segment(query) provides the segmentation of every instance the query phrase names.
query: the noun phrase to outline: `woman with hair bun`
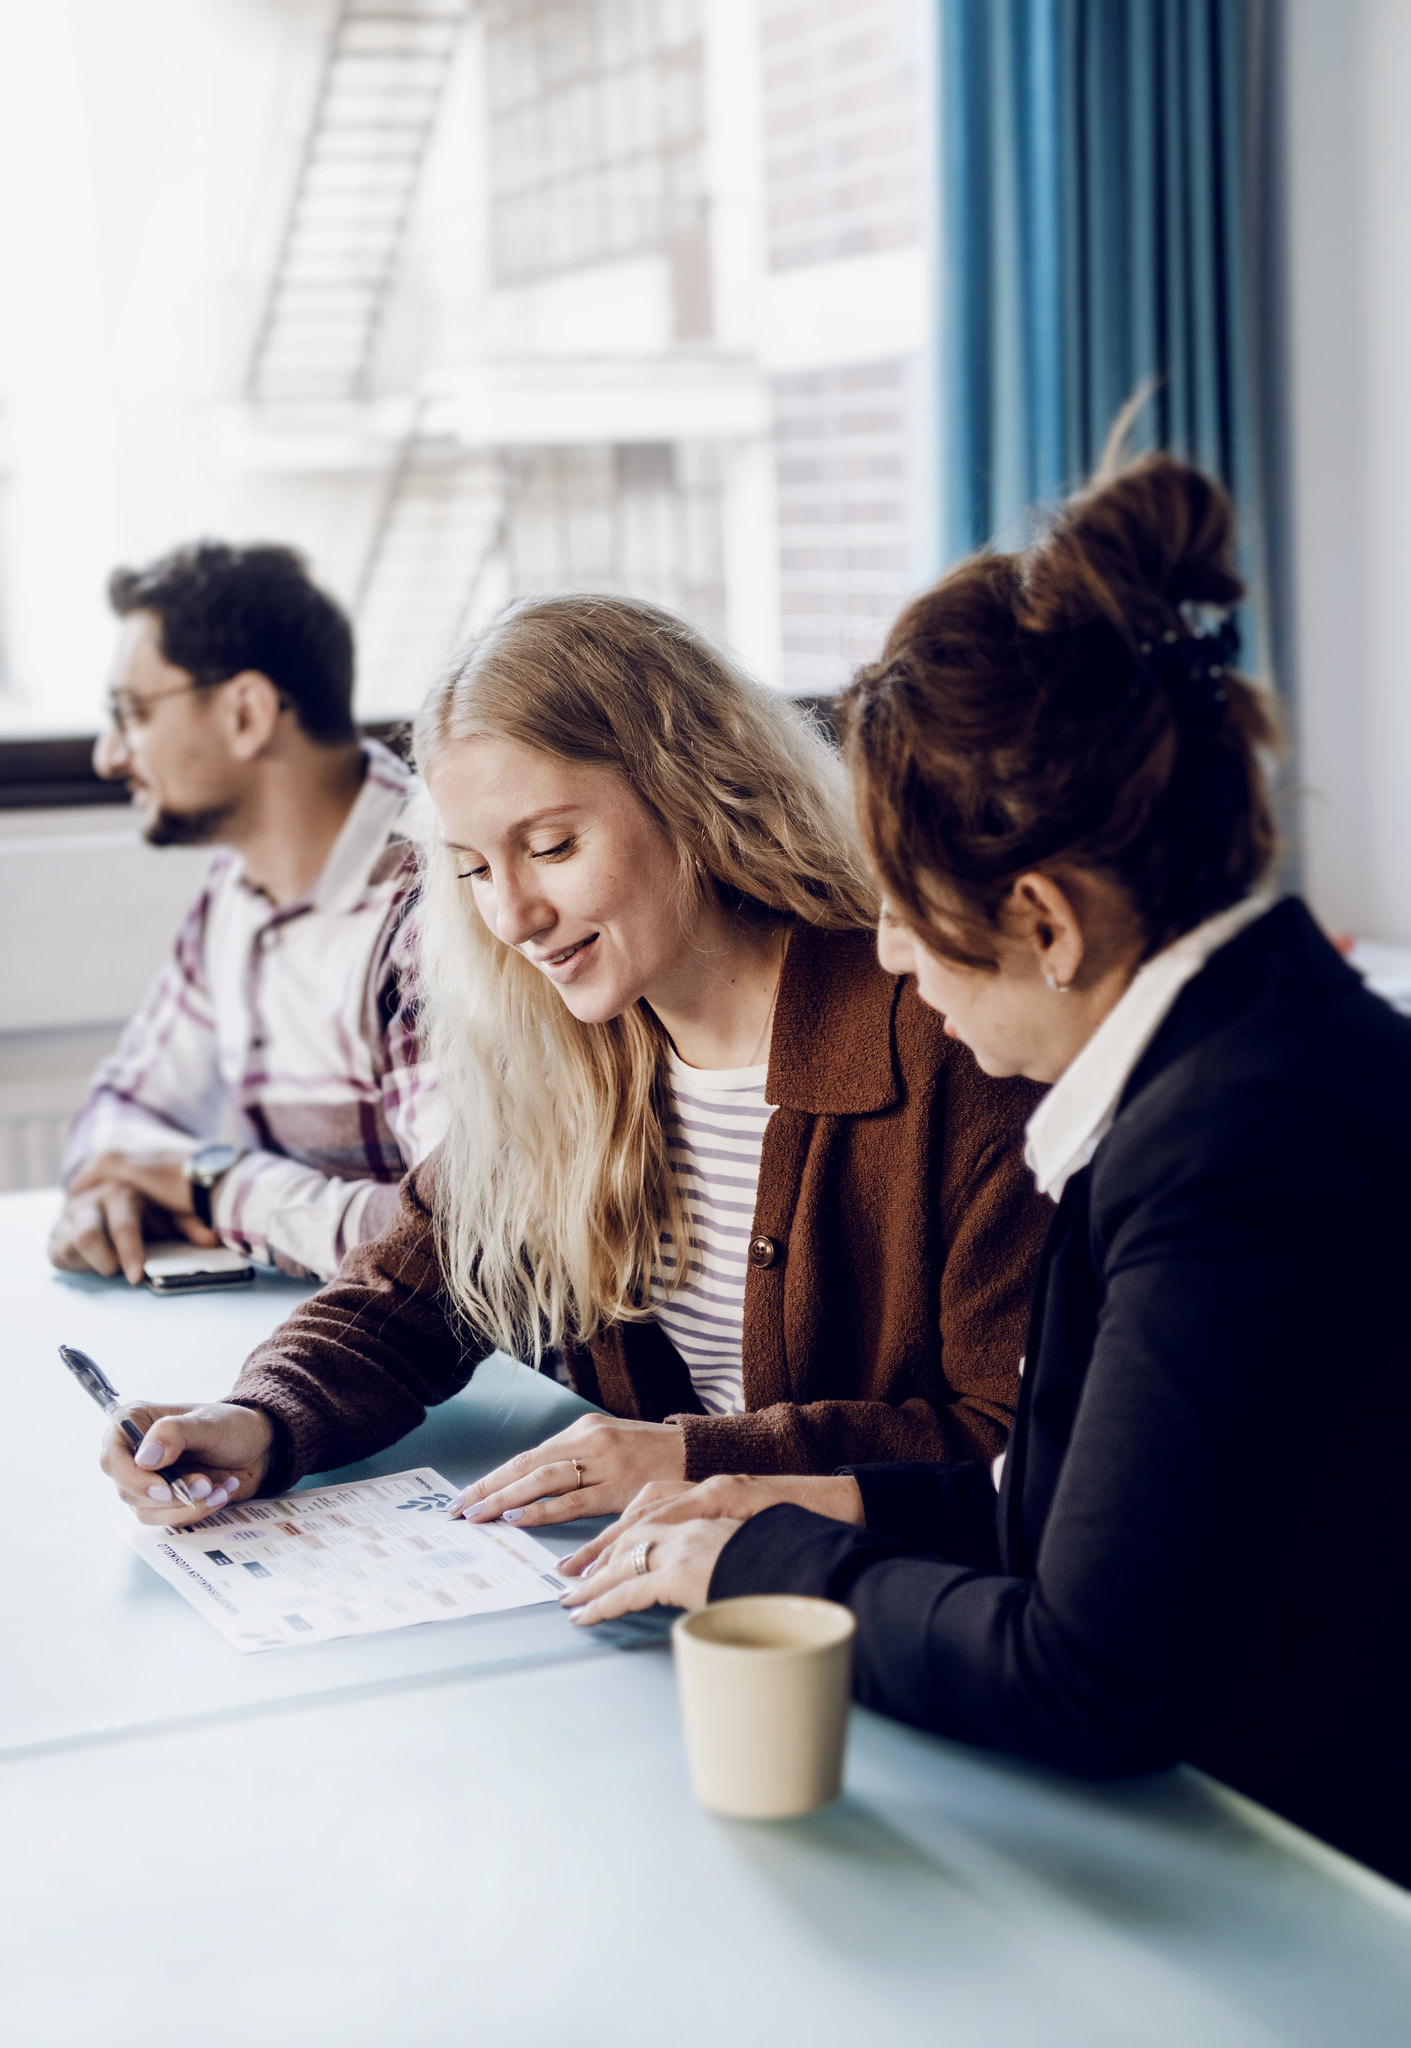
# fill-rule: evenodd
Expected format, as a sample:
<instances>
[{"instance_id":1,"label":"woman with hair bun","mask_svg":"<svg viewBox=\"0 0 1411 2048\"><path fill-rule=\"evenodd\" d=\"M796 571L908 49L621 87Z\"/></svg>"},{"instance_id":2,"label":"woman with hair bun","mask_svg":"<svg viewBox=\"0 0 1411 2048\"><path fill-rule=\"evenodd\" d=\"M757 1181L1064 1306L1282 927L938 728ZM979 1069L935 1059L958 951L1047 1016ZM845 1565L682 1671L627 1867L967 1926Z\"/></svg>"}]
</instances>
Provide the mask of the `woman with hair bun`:
<instances>
[{"instance_id":1,"label":"woman with hair bun","mask_svg":"<svg viewBox=\"0 0 1411 2048\"><path fill-rule=\"evenodd\" d=\"M646 1481L727 1471L824 1473L855 1457L975 1458L1001 1450L1013 1415L1025 1312L1044 1222L1019 1150L1036 1091L1026 1082L988 1079L899 976L879 968L871 938L877 906L836 755L797 707L746 678L683 620L625 597L577 595L523 600L475 639L434 688L416 723L415 749L436 814L423 868L419 960L426 1028L451 1129L443 1146L403 1186L399 1215L247 1361L230 1401L194 1411L146 1405L137 1461L110 1431L105 1466L142 1520L171 1524L361 1458L405 1435L497 1345L523 1358L555 1352L563 1376L609 1412L583 1420L466 1491L464 1512L537 1524L621 1511ZM182 1453L200 1464L197 1511L176 1507L160 1471Z\"/></svg>"},{"instance_id":2,"label":"woman with hair bun","mask_svg":"<svg viewBox=\"0 0 1411 2048\"><path fill-rule=\"evenodd\" d=\"M864 832L886 896L879 949L989 1072L1054 1084L1028 1124L1027 1159L1055 1209L1036 1287L1019 1415L1001 1466L880 1463L793 1485L790 1503L757 1502L748 1478L650 1494L576 1564L594 1572L568 1596L590 1621L638 1604L783 1590L844 1600L858 1616L856 1684L864 1702L938 1732L1100 1777L1193 1762L1403 1882L1411 1882L1411 1482L1411 1392L1402 1271L1411 1229L1411 1025L1364 989L1296 898L1265 895L1276 839L1260 756L1275 734L1266 700L1233 670L1233 516L1224 492L1194 469L1157 455L1103 480L1067 505L1031 550L969 559L905 612L845 703L846 742ZM623 1556L645 1541L649 1571L635 1579Z\"/></svg>"}]
</instances>

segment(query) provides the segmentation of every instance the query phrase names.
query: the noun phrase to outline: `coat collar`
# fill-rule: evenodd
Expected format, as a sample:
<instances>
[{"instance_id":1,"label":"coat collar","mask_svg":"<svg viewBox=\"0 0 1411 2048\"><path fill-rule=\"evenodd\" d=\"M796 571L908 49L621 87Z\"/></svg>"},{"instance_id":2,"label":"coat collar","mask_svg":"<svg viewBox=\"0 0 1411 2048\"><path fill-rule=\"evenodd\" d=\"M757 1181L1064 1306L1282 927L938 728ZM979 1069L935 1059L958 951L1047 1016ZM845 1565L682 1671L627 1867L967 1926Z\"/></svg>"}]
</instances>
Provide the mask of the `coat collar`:
<instances>
[{"instance_id":1,"label":"coat collar","mask_svg":"<svg viewBox=\"0 0 1411 2048\"><path fill-rule=\"evenodd\" d=\"M1186 986L1129 1079L1118 1106L1118 1115L1158 1076L1201 1043L1236 1021L1261 1001L1273 998L1284 1007L1307 995L1360 990L1361 978L1342 960L1300 899L1290 895L1223 947L1196 978Z\"/></svg>"},{"instance_id":2,"label":"coat collar","mask_svg":"<svg viewBox=\"0 0 1411 2048\"><path fill-rule=\"evenodd\" d=\"M1036 1109L1027 1126L1025 1156L1040 1192L1057 1201L1068 1178L1088 1163L1112 1123L1127 1082L1184 989L1225 945L1270 910L1270 898L1255 893L1182 935L1141 966L1120 999Z\"/></svg>"},{"instance_id":3,"label":"coat collar","mask_svg":"<svg viewBox=\"0 0 1411 2048\"><path fill-rule=\"evenodd\" d=\"M872 932L835 932L800 923L793 928L784 962L770 1052L766 1097L770 1103L812 1114L858 1115L886 1110L899 1100L893 1017L903 981L881 970Z\"/></svg>"}]
</instances>

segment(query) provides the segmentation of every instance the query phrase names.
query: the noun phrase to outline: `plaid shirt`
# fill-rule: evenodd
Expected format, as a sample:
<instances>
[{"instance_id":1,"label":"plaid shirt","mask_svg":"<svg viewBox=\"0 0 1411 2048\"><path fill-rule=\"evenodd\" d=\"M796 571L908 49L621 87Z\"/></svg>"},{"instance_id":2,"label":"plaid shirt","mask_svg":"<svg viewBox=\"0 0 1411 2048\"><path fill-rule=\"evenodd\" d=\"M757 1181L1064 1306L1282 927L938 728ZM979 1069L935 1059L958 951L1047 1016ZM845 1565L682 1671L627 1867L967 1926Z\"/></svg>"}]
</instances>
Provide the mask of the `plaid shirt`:
<instances>
[{"instance_id":1,"label":"plaid shirt","mask_svg":"<svg viewBox=\"0 0 1411 2048\"><path fill-rule=\"evenodd\" d=\"M404 830L415 778L386 748L368 741L366 779L317 881L305 899L278 907L246 881L237 854L218 853L165 968L113 1054L99 1069L72 1131L63 1178L101 1151L189 1153L214 1138L227 1138L247 1149L215 1190L212 1218L224 1243L285 1272L329 1278L352 1246L377 1234L396 1208L395 1183L428 1154L442 1134L433 1074L418 1056L410 915L415 885L414 855Z\"/></svg>"}]
</instances>

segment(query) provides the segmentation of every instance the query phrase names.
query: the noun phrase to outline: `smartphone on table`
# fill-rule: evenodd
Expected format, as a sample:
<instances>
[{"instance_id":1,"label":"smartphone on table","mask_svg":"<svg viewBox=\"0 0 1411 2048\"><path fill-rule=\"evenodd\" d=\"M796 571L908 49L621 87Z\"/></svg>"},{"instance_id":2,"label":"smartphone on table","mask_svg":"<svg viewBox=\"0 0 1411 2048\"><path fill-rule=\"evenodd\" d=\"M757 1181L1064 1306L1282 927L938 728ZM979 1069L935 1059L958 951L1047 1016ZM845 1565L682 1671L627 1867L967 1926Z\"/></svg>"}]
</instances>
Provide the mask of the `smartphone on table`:
<instances>
[{"instance_id":1,"label":"smartphone on table","mask_svg":"<svg viewBox=\"0 0 1411 2048\"><path fill-rule=\"evenodd\" d=\"M254 1264L242 1255L225 1247L199 1247L183 1240L153 1244L147 1248L144 1259L144 1278L149 1289L158 1294L173 1294L241 1285L251 1282L256 1274Z\"/></svg>"}]
</instances>

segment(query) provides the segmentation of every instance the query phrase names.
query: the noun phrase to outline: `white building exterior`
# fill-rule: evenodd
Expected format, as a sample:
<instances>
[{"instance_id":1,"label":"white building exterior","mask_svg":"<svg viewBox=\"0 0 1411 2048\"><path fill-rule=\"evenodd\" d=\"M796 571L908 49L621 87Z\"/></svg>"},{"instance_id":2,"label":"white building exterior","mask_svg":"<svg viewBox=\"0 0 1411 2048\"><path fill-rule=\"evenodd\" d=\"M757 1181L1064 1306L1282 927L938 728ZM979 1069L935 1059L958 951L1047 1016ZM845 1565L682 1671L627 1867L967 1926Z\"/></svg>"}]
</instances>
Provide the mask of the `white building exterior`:
<instances>
[{"instance_id":1,"label":"white building exterior","mask_svg":"<svg viewBox=\"0 0 1411 2048\"><path fill-rule=\"evenodd\" d=\"M625 588L689 612L769 681L808 692L835 688L876 646L899 601L931 571L927 106L930 56L923 0L229 0L52 0L41 10L5 0L0 9L4 189L37 194L34 211L6 207L3 256L14 311L0 352L6 655L0 729L63 730L93 725L111 636L102 590L114 562L140 560L199 532L296 541L358 618L361 708L369 717L409 711L451 646L511 595L550 587Z\"/></svg>"}]
</instances>

